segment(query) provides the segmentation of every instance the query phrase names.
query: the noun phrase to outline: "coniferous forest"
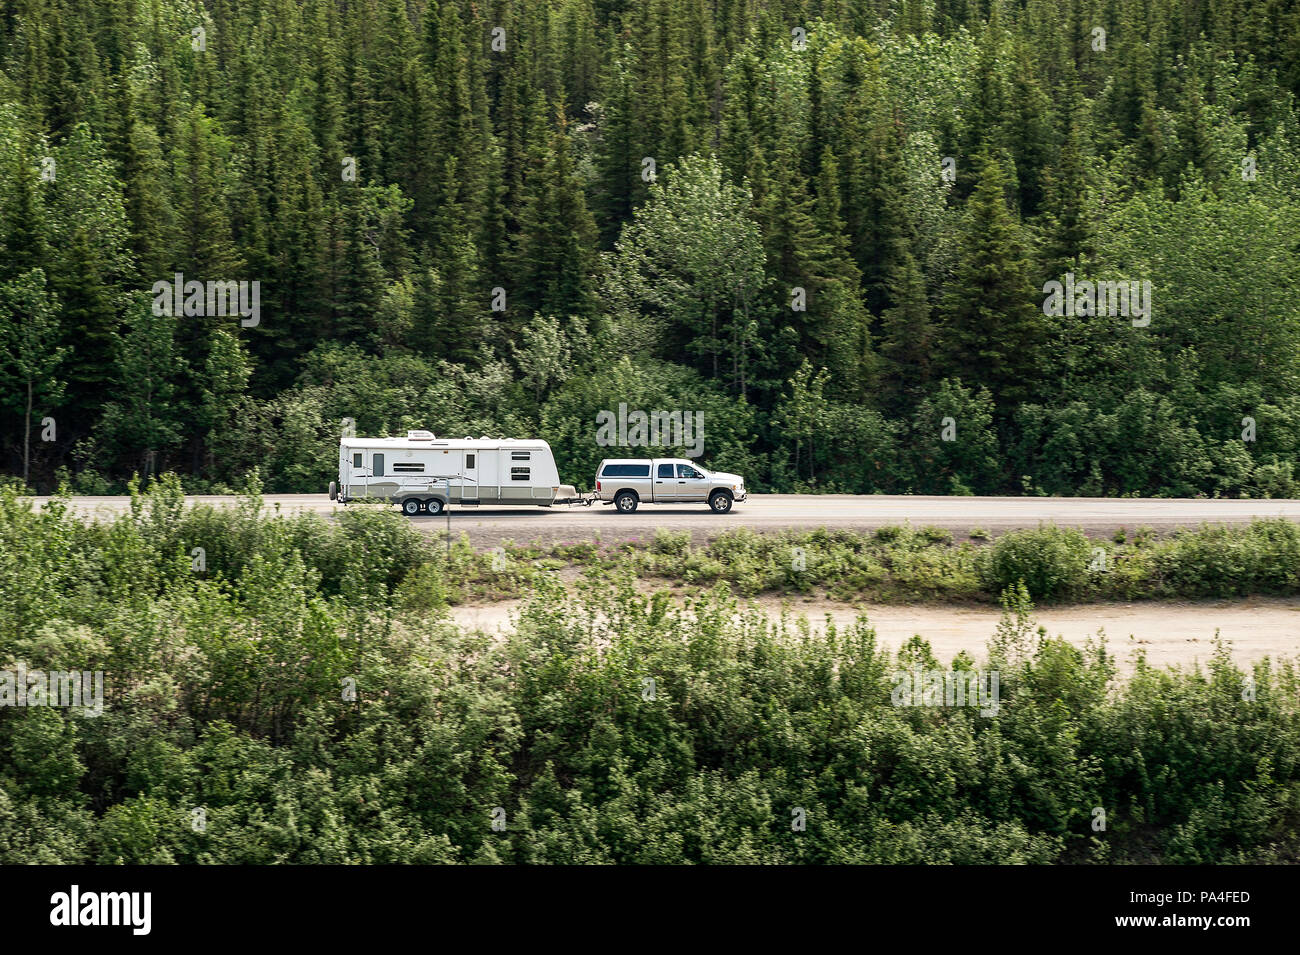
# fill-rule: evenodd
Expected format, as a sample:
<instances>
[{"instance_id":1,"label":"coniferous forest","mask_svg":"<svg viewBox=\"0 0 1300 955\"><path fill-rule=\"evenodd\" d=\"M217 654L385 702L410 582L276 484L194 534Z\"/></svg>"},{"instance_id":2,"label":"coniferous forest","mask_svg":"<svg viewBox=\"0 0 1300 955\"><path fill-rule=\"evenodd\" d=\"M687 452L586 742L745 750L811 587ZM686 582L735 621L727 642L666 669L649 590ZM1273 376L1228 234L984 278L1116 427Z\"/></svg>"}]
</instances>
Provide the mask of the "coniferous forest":
<instances>
[{"instance_id":1,"label":"coniferous forest","mask_svg":"<svg viewBox=\"0 0 1300 955\"><path fill-rule=\"evenodd\" d=\"M367 435L421 427L448 434L537 435L553 443L564 481L587 482L596 459L594 416L619 405L703 411L707 462L747 473L755 490L1106 495L1297 496L1300 441L1300 234L1300 5L1293 1L978 0L544 0L4 0L0 19L0 469L37 491L122 492L133 474L179 473L188 491L226 490L257 467L268 491L321 492L332 474L343 418ZM1092 283L1133 290L1132 315L1072 294ZM1052 281L1067 287L1065 312L1045 307ZM191 309L187 282L208 288L209 308ZM213 284L231 292L225 315L210 308Z\"/></svg>"},{"instance_id":2,"label":"coniferous forest","mask_svg":"<svg viewBox=\"0 0 1300 955\"><path fill-rule=\"evenodd\" d=\"M1243 652L1220 633L1185 639L1164 616L1137 635L1096 624L1114 604L1178 600L1195 616L1300 610L1300 526L1252 501L1157 502L1159 507L1246 509L1235 526L1113 528L1028 526L1058 501L1022 500L1014 531L898 526L739 527L624 523L637 537L521 541L363 505L283 514L262 493L326 495L344 433L545 438L564 482L587 487L604 452L597 422L632 407L701 419L704 463L746 475L751 492L1300 498L1300 0L0 0L0 864L534 863L1294 863L1300 856L1300 678L1294 629ZM983 650L968 633L886 632L877 610L992 612ZM276 916L293 930L348 921L315 916L323 897L368 933L391 919L334 885ZM1095 615L1085 636L1052 632L1035 615L1071 602ZM456 612L510 599L510 625L493 631ZM130 492L105 521L83 498ZM447 900L419 885L414 912ZM823 625L792 615L822 600Z\"/></svg>"}]
</instances>

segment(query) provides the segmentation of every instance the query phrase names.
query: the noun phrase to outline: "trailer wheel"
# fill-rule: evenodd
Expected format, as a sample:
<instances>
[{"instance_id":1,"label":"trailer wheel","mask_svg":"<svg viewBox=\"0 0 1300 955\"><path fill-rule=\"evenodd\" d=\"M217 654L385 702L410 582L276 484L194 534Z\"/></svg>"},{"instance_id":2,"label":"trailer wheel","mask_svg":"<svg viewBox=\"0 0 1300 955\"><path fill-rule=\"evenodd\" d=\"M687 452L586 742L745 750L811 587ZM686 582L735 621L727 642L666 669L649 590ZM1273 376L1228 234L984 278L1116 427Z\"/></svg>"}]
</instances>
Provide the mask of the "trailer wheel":
<instances>
[{"instance_id":1,"label":"trailer wheel","mask_svg":"<svg viewBox=\"0 0 1300 955\"><path fill-rule=\"evenodd\" d=\"M407 498L401 505L403 513L409 517L420 515L422 508L421 502L414 498Z\"/></svg>"},{"instance_id":2,"label":"trailer wheel","mask_svg":"<svg viewBox=\"0 0 1300 955\"><path fill-rule=\"evenodd\" d=\"M338 487L337 482L331 481L329 484L329 499L334 502L338 497Z\"/></svg>"},{"instance_id":3,"label":"trailer wheel","mask_svg":"<svg viewBox=\"0 0 1300 955\"><path fill-rule=\"evenodd\" d=\"M437 515L441 513L444 506L442 500L437 498L432 498L425 501L425 507L428 514L433 515Z\"/></svg>"},{"instance_id":4,"label":"trailer wheel","mask_svg":"<svg viewBox=\"0 0 1300 955\"><path fill-rule=\"evenodd\" d=\"M714 492L709 499L709 504L714 513L721 514L725 514L729 512L732 506L733 500L732 495L726 491L719 490Z\"/></svg>"},{"instance_id":5,"label":"trailer wheel","mask_svg":"<svg viewBox=\"0 0 1300 955\"><path fill-rule=\"evenodd\" d=\"M634 513L637 509L639 502L636 495L630 491L622 491L617 494L615 498L616 509L621 513L628 514Z\"/></svg>"}]
</instances>

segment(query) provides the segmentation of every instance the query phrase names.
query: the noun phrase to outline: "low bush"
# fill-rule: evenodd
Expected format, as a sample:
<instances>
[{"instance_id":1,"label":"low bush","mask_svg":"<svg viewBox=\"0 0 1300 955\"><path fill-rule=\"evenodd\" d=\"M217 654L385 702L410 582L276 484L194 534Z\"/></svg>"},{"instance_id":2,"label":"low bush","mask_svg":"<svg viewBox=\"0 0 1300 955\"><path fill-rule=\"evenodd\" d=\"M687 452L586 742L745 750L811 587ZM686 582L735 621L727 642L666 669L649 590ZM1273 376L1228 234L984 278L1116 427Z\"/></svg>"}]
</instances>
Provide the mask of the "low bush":
<instances>
[{"instance_id":1,"label":"low bush","mask_svg":"<svg viewBox=\"0 0 1300 955\"><path fill-rule=\"evenodd\" d=\"M1035 600L1058 600L1078 595L1083 592L1087 582L1090 547L1088 539L1081 531L1046 525L1035 529L1012 531L998 538L982 556L979 575L987 590L997 592L1022 582Z\"/></svg>"}]
</instances>

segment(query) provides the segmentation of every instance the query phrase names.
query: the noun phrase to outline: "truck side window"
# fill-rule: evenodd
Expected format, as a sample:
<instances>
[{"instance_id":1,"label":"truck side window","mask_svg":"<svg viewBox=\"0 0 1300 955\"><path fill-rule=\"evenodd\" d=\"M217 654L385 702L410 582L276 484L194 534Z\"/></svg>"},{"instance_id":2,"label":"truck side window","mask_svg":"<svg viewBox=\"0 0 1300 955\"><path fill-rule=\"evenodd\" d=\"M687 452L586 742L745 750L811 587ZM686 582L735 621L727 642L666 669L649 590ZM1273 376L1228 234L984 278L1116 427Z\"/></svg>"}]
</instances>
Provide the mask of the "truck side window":
<instances>
[{"instance_id":1,"label":"truck side window","mask_svg":"<svg viewBox=\"0 0 1300 955\"><path fill-rule=\"evenodd\" d=\"M702 474L693 468L687 465L678 465L678 477L683 478L697 479L702 477Z\"/></svg>"},{"instance_id":2,"label":"truck side window","mask_svg":"<svg viewBox=\"0 0 1300 955\"><path fill-rule=\"evenodd\" d=\"M373 464L373 476L384 476L384 453L374 453L372 458Z\"/></svg>"},{"instance_id":3,"label":"truck side window","mask_svg":"<svg viewBox=\"0 0 1300 955\"><path fill-rule=\"evenodd\" d=\"M673 478L673 465L670 463L662 463L658 465L657 477L662 478Z\"/></svg>"}]
</instances>

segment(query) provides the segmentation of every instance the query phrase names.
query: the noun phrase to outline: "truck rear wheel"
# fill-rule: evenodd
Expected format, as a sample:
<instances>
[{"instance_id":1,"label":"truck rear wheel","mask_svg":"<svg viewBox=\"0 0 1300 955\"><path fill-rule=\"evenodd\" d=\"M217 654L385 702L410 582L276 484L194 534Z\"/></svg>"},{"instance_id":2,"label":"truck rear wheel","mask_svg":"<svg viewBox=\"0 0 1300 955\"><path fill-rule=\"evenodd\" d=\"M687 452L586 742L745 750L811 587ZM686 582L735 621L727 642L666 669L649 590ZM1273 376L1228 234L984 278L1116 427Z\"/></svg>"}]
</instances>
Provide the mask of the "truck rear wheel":
<instances>
[{"instance_id":1,"label":"truck rear wheel","mask_svg":"<svg viewBox=\"0 0 1300 955\"><path fill-rule=\"evenodd\" d=\"M615 497L615 501L616 509L621 513L630 514L636 511L639 503L637 497L633 492L627 491L621 491Z\"/></svg>"},{"instance_id":2,"label":"truck rear wheel","mask_svg":"<svg viewBox=\"0 0 1300 955\"><path fill-rule=\"evenodd\" d=\"M715 514L725 514L729 512L732 506L733 500L732 495L726 491L716 491L709 497L709 505Z\"/></svg>"}]
</instances>

